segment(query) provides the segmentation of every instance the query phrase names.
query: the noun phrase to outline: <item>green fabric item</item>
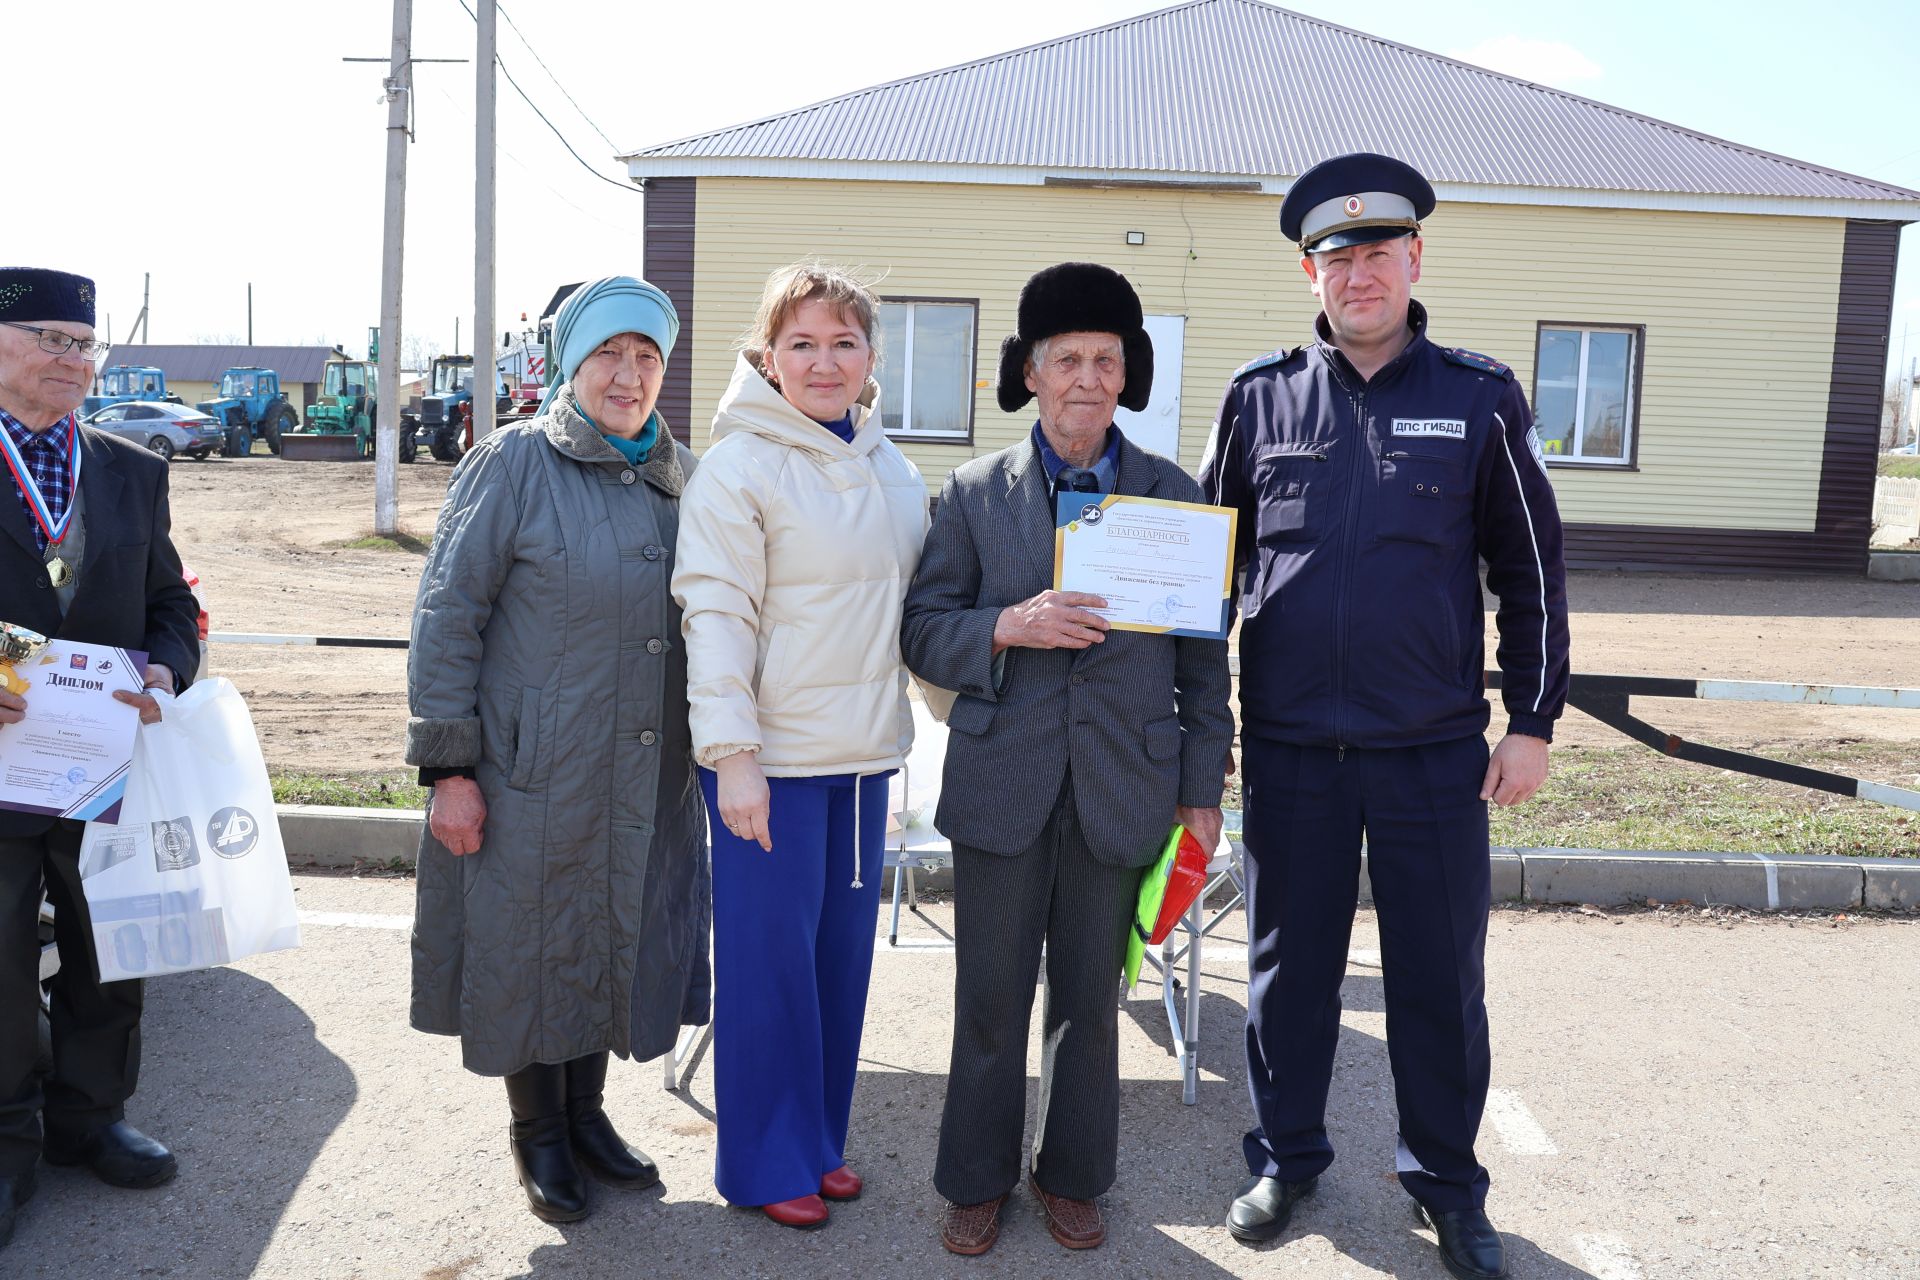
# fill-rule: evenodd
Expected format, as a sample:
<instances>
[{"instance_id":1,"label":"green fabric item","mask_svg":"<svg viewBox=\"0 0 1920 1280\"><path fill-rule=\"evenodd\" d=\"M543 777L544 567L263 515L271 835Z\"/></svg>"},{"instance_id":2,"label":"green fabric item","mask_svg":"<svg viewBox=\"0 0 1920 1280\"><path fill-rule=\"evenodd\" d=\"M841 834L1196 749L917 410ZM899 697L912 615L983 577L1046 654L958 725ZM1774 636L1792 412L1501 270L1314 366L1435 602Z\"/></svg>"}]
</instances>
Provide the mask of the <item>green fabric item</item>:
<instances>
[{"instance_id":1,"label":"green fabric item","mask_svg":"<svg viewBox=\"0 0 1920 1280\"><path fill-rule=\"evenodd\" d=\"M619 436L603 433L603 438L624 456L630 465L639 466L651 451L658 436L660 420L657 411L652 414L636 439L630 440Z\"/></svg>"}]
</instances>

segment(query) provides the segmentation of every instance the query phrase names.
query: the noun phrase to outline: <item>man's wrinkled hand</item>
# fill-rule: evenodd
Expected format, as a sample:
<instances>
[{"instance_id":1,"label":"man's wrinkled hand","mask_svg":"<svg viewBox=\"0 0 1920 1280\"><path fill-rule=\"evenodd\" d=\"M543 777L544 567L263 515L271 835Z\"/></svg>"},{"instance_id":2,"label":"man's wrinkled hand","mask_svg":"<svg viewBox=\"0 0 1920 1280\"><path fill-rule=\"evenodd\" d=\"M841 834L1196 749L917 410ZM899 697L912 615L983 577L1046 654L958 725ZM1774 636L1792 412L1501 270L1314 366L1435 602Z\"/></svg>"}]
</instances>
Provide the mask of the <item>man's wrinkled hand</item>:
<instances>
[{"instance_id":1,"label":"man's wrinkled hand","mask_svg":"<svg viewBox=\"0 0 1920 1280\"><path fill-rule=\"evenodd\" d=\"M994 653L1013 647L1083 649L1103 641L1109 625L1107 620L1091 610L1107 607L1102 597L1086 593L1048 590L1003 609L996 620L993 641Z\"/></svg>"},{"instance_id":2,"label":"man's wrinkled hand","mask_svg":"<svg viewBox=\"0 0 1920 1280\"><path fill-rule=\"evenodd\" d=\"M159 702L149 694L118 690L113 693L114 700L137 707L141 724L157 723L162 717ZM145 669L144 689L160 689L171 695L177 691L177 681L171 669L162 664L151 664Z\"/></svg>"},{"instance_id":3,"label":"man's wrinkled hand","mask_svg":"<svg viewBox=\"0 0 1920 1280\"><path fill-rule=\"evenodd\" d=\"M1503 807L1518 805L1532 796L1544 782L1548 774L1549 744L1542 739L1520 734L1507 734L1493 751L1480 793L1480 800L1489 800Z\"/></svg>"},{"instance_id":4,"label":"man's wrinkled hand","mask_svg":"<svg viewBox=\"0 0 1920 1280\"><path fill-rule=\"evenodd\" d=\"M1223 815L1220 807L1198 808L1179 805L1176 811L1176 819L1196 840L1211 858L1219 844L1223 827Z\"/></svg>"}]
</instances>

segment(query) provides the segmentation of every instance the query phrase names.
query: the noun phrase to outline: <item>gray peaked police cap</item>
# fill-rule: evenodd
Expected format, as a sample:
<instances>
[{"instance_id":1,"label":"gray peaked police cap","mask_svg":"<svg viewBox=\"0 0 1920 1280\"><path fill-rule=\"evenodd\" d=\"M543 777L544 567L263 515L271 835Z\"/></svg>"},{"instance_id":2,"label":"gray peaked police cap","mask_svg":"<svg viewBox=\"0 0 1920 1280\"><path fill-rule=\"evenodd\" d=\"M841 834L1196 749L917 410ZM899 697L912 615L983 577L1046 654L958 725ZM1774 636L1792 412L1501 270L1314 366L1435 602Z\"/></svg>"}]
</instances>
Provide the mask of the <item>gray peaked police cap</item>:
<instances>
[{"instance_id":1,"label":"gray peaked police cap","mask_svg":"<svg viewBox=\"0 0 1920 1280\"><path fill-rule=\"evenodd\" d=\"M1431 185L1411 164L1377 153L1354 153L1325 160L1302 173L1287 193L1279 214L1283 235L1299 244L1303 253L1316 253L1418 233L1420 222L1430 215L1437 201Z\"/></svg>"}]
</instances>

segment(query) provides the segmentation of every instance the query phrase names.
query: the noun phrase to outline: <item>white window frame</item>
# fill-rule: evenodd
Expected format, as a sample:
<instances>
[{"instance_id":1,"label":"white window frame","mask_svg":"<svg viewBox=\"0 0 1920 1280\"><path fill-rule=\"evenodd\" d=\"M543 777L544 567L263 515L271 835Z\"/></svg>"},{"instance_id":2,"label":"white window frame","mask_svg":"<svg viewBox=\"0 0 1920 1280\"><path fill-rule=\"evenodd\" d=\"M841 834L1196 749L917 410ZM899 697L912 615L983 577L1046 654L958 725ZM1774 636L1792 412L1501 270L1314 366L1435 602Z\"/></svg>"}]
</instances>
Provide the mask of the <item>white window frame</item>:
<instances>
[{"instance_id":1,"label":"white window frame","mask_svg":"<svg viewBox=\"0 0 1920 1280\"><path fill-rule=\"evenodd\" d=\"M888 432L891 439L951 443L972 444L975 416L975 378L971 376L978 367L979 337L979 305L977 299L953 297L903 297L882 297L881 306L901 306L908 309L904 340L900 351L884 350L881 357L884 362L897 361L901 374L901 426ZM913 388L913 351L915 327L915 309L922 306L937 306L963 308L969 312L971 348L966 361L968 376L963 389L967 411L967 427L961 432L934 431L915 428L912 424Z\"/></svg>"},{"instance_id":2,"label":"white window frame","mask_svg":"<svg viewBox=\"0 0 1920 1280\"><path fill-rule=\"evenodd\" d=\"M1571 453L1542 452L1548 465L1637 470L1637 460L1641 371L1644 355L1645 327L1641 325L1553 321L1540 321L1537 326L1534 375L1535 380L1533 404L1537 413L1541 385L1540 354L1548 331L1580 335L1579 363L1573 388L1575 409ZM1590 340L1594 333L1624 334L1629 341L1626 375L1622 451L1619 456L1585 454L1585 419Z\"/></svg>"}]
</instances>

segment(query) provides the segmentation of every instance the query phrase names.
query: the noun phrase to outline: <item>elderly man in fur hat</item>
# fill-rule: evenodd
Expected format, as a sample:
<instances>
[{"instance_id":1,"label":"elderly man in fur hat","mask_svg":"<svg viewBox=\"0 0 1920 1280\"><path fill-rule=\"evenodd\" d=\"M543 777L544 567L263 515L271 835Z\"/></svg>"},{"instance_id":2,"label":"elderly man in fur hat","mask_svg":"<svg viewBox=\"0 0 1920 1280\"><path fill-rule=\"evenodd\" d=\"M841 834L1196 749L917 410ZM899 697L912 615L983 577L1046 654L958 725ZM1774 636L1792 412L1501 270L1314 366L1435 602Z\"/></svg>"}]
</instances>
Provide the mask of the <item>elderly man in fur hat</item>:
<instances>
[{"instance_id":1,"label":"elderly man in fur hat","mask_svg":"<svg viewBox=\"0 0 1920 1280\"><path fill-rule=\"evenodd\" d=\"M1172 461L1137 448L1112 424L1117 404L1139 410L1149 401L1153 357L1136 294L1122 275L1096 264L1066 263L1038 272L1021 291L1017 333L1003 342L998 401L1009 414L1038 398L1038 424L1018 444L962 465L948 476L904 611L902 646L910 670L955 695L937 824L954 844L957 1021L935 1173L945 1247L959 1254L983 1254L998 1237L1000 1209L1020 1180L1029 1021L1044 944L1046 984L1038 1121L1030 1170L1032 1188L1054 1238L1069 1249L1096 1247L1106 1236L1097 1198L1115 1181L1118 1133L1117 982L1143 867L1154 859L1174 822L1185 823L1209 849L1216 843L1232 727L1224 643L1108 629L1097 598L1052 590L1057 494L1113 493L1199 503L1200 487Z\"/></svg>"}]
</instances>

